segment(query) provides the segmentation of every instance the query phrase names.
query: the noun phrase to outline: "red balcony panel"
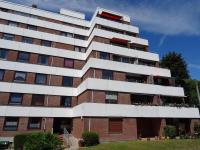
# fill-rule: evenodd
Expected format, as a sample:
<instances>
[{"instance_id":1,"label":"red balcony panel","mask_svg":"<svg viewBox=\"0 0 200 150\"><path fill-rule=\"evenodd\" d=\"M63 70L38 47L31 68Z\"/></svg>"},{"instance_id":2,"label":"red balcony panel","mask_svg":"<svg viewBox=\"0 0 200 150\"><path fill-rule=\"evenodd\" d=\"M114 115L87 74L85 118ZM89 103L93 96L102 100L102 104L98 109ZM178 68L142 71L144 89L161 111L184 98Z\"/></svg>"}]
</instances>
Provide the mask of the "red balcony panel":
<instances>
[{"instance_id":1,"label":"red balcony panel","mask_svg":"<svg viewBox=\"0 0 200 150\"><path fill-rule=\"evenodd\" d=\"M128 40L116 38L112 38L111 41L111 42L116 43L125 44L129 44L127 43L131 41Z\"/></svg>"},{"instance_id":2,"label":"red balcony panel","mask_svg":"<svg viewBox=\"0 0 200 150\"><path fill-rule=\"evenodd\" d=\"M103 11L102 12L100 15L101 17L106 18L112 20L121 21L122 17L122 16L117 15L113 14Z\"/></svg>"}]
</instances>

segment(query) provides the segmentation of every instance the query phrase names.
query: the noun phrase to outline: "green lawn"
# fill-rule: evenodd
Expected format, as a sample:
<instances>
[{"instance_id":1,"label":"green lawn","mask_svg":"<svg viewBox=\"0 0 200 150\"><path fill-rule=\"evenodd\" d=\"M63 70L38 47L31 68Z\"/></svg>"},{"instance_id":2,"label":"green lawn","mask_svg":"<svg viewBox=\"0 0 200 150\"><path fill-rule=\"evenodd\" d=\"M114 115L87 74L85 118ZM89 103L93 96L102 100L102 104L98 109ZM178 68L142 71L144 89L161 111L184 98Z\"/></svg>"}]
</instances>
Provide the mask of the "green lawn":
<instances>
[{"instance_id":1,"label":"green lawn","mask_svg":"<svg viewBox=\"0 0 200 150\"><path fill-rule=\"evenodd\" d=\"M200 139L196 140L186 139L182 140L171 140L153 141L137 141L119 142L113 142L100 144L97 146L86 148L82 148L79 150L200 150Z\"/></svg>"}]
</instances>

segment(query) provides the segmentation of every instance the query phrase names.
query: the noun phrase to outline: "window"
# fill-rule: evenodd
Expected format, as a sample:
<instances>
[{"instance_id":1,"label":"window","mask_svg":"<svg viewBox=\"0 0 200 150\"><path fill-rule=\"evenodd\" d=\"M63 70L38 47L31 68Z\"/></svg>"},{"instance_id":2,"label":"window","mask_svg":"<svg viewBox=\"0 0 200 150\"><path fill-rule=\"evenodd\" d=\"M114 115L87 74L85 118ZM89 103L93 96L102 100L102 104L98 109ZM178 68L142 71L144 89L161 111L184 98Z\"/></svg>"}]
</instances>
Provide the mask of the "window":
<instances>
[{"instance_id":1,"label":"window","mask_svg":"<svg viewBox=\"0 0 200 150\"><path fill-rule=\"evenodd\" d=\"M38 84L46 84L46 80L47 76L46 74L36 74L36 76L35 83Z\"/></svg>"},{"instance_id":2,"label":"window","mask_svg":"<svg viewBox=\"0 0 200 150\"><path fill-rule=\"evenodd\" d=\"M129 58L127 57L122 57L122 62L127 63L129 63Z\"/></svg>"},{"instance_id":3,"label":"window","mask_svg":"<svg viewBox=\"0 0 200 150\"><path fill-rule=\"evenodd\" d=\"M32 117L34 118L29 118L28 127L28 129L40 129L41 127L41 120L43 119L36 117Z\"/></svg>"},{"instance_id":4,"label":"window","mask_svg":"<svg viewBox=\"0 0 200 150\"><path fill-rule=\"evenodd\" d=\"M36 106L43 106L44 104L44 100L45 96L43 95L38 95L34 94L33 96L32 94L32 100L31 105Z\"/></svg>"},{"instance_id":5,"label":"window","mask_svg":"<svg viewBox=\"0 0 200 150\"><path fill-rule=\"evenodd\" d=\"M48 65L48 56L46 55L39 55L38 60L38 64L47 65Z\"/></svg>"},{"instance_id":6,"label":"window","mask_svg":"<svg viewBox=\"0 0 200 150\"><path fill-rule=\"evenodd\" d=\"M116 61L121 62L121 57L117 55L113 55L113 61Z\"/></svg>"},{"instance_id":7,"label":"window","mask_svg":"<svg viewBox=\"0 0 200 150\"><path fill-rule=\"evenodd\" d=\"M113 78L113 71L107 70L102 70L102 77L103 79L107 79L112 80Z\"/></svg>"},{"instance_id":8,"label":"window","mask_svg":"<svg viewBox=\"0 0 200 150\"><path fill-rule=\"evenodd\" d=\"M62 97L61 100L61 106L64 107L71 107L71 105L72 97L66 96L67 97Z\"/></svg>"},{"instance_id":9,"label":"window","mask_svg":"<svg viewBox=\"0 0 200 150\"><path fill-rule=\"evenodd\" d=\"M78 39L85 40L85 36L76 34L74 34L74 38Z\"/></svg>"},{"instance_id":10,"label":"window","mask_svg":"<svg viewBox=\"0 0 200 150\"><path fill-rule=\"evenodd\" d=\"M4 126L4 130L9 131L13 131L17 130L19 119L18 117L6 117L5 119Z\"/></svg>"},{"instance_id":11,"label":"window","mask_svg":"<svg viewBox=\"0 0 200 150\"><path fill-rule=\"evenodd\" d=\"M14 81L17 82L25 82L26 78L26 73L24 72L15 72L15 74Z\"/></svg>"},{"instance_id":12,"label":"window","mask_svg":"<svg viewBox=\"0 0 200 150\"><path fill-rule=\"evenodd\" d=\"M109 60L110 58L110 54L109 53L101 52L100 53L100 59L104 59Z\"/></svg>"},{"instance_id":13,"label":"window","mask_svg":"<svg viewBox=\"0 0 200 150\"><path fill-rule=\"evenodd\" d=\"M23 62L28 62L29 60L29 53L23 52L19 52L18 57L18 61Z\"/></svg>"},{"instance_id":14,"label":"window","mask_svg":"<svg viewBox=\"0 0 200 150\"><path fill-rule=\"evenodd\" d=\"M20 105L22 102L23 94L19 93L11 93L10 97L9 104L14 105Z\"/></svg>"},{"instance_id":15,"label":"window","mask_svg":"<svg viewBox=\"0 0 200 150\"><path fill-rule=\"evenodd\" d=\"M71 33L65 32L61 32L61 36L65 36L68 37L73 38L73 34Z\"/></svg>"},{"instance_id":16,"label":"window","mask_svg":"<svg viewBox=\"0 0 200 150\"><path fill-rule=\"evenodd\" d=\"M33 39L29 37L23 37L23 41L21 42L32 44L33 43Z\"/></svg>"},{"instance_id":17,"label":"window","mask_svg":"<svg viewBox=\"0 0 200 150\"><path fill-rule=\"evenodd\" d=\"M2 81L3 80L5 71L1 69L0 70L0 80Z\"/></svg>"},{"instance_id":18,"label":"window","mask_svg":"<svg viewBox=\"0 0 200 150\"><path fill-rule=\"evenodd\" d=\"M11 26L17 27L18 25L18 23L16 22L10 21L9 20L8 25Z\"/></svg>"},{"instance_id":19,"label":"window","mask_svg":"<svg viewBox=\"0 0 200 150\"><path fill-rule=\"evenodd\" d=\"M105 95L106 93L106 98L105 102L108 103L113 104L117 104L118 94L117 92L106 92Z\"/></svg>"},{"instance_id":20,"label":"window","mask_svg":"<svg viewBox=\"0 0 200 150\"><path fill-rule=\"evenodd\" d=\"M42 47L43 46L51 47L52 43L51 41L42 40L41 43Z\"/></svg>"},{"instance_id":21,"label":"window","mask_svg":"<svg viewBox=\"0 0 200 150\"><path fill-rule=\"evenodd\" d=\"M31 25L27 25L27 29L33 30L37 30L37 26Z\"/></svg>"},{"instance_id":22,"label":"window","mask_svg":"<svg viewBox=\"0 0 200 150\"><path fill-rule=\"evenodd\" d=\"M109 133L110 133L113 134L111 133L117 134L118 133L122 133L123 125L123 120L120 118L110 118L109 121L109 130L108 128Z\"/></svg>"},{"instance_id":23,"label":"window","mask_svg":"<svg viewBox=\"0 0 200 150\"><path fill-rule=\"evenodd\" d=\"M15 36L16 35L10 34L8 34L4 33L3 35L3 39L8 40L14 40Z\"/></svg>"},{"instance_id":24,"label":"window","mask_svg":"<svg viewBox=\"0 0 200 150\"><path fill-rule=\"evenodd\" d=\"M0 59L6 59L7 58L7 54L9 52L5 49L0 49Z\"/></svg>"},{"instance_id":25,"label":"window","mask_svg":"<svg viewBox=\"0 0 200 150\"><path fill-rule=\"evenodd\" d=\"M64 86L71 87L73 86L73 78L71 77L64 76L63 79L62 85Z\"/></svg>"},{"instance_id":26,"label":"window","mask_svg":"<svg viewBox=\"0 0 200 150\"><path fill-rule=\"evenodd\" d=\"M65 59L64 62L64 67L73 68L74 64L74 61L71 59Z\"/></svg>"},{"instance_id":27,"label":"window","mask_svg":"<svg viewBox=\"0 0 200 150\"><path fill-rule=\"evenodd\" d=\"M84 52L86 52L86 48L84 47L75 46L74 50L78 52L86 53Z\"/></svg>"}]
</instances>

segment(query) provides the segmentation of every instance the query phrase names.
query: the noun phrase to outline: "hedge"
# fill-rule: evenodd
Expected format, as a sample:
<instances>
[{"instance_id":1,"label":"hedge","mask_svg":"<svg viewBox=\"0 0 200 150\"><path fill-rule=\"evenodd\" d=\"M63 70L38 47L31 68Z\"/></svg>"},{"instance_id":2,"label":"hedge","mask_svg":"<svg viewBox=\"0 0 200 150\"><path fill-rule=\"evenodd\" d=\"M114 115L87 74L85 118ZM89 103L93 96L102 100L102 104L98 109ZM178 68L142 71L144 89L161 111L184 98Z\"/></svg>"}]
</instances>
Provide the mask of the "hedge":
<instances>
[{"instance_id":1,"label":"hedge","mask_svg":"<svg viewBox=\"0 0 200 150\"><path fill-rule=\"evenodd\" d=\"M176 131L176 127L171 125L166 125L168 126L165 126L164 130L165 136L171 138L175 138L176 134L177 134Z\"/></svg>"},{"instance_id":2,"label":"hedge","mask_svg":"<svg viewBox=\"0 0 200 150\"><path fill-rule=\"evenodd\" d=\"M83 132L82 136L84 144L84 146L93 146L99 144L99 136L96 132L92 132L87 131Z\"/></svg>"}]
</instances>

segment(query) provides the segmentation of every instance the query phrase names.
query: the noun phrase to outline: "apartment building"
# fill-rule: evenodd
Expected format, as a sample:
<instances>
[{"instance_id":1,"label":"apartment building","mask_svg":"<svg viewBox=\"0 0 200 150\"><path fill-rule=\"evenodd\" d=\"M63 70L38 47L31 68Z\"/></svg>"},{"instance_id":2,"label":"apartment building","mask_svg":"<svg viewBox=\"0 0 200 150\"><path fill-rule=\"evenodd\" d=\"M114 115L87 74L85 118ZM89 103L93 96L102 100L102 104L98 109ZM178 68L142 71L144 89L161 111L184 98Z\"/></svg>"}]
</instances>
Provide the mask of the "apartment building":
<instances>
[{"instance_id":1,"label":"apartment building","mask_svg":"<svg viewBox=\"0 0 200 150\"><path fill-rule=\"evenodd\" d=\"M183 103L185 95L182 87L175 87L173 80L172 81L170 70L159 67L159 55L149 51L148 40L140 38L138 27L131 25L131 21L129 16L116 12L100 8L97 8L91 20L85 20L85 14L65 9L60 9L60 13L56 13L3 1L0 4L0 137L12 140L12 137L18 133L34 132L41 131L63 134L64 128L76 138L80 138L83 131L94 131L98 133L101 141L127 140L131 140L143 137L163 137L163 130L166 125L176 125L178 128L182 128L184 132L192 134L194 125L199 119L199 112L197 108L188 107Z\"/></svg>"}]
</instances>

